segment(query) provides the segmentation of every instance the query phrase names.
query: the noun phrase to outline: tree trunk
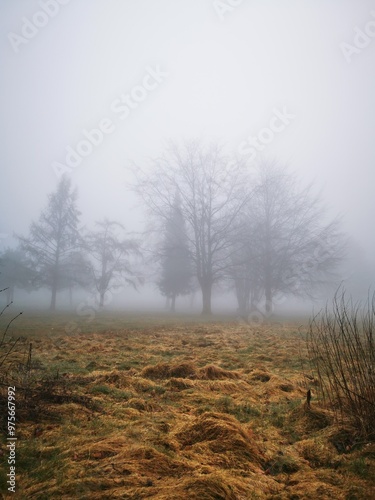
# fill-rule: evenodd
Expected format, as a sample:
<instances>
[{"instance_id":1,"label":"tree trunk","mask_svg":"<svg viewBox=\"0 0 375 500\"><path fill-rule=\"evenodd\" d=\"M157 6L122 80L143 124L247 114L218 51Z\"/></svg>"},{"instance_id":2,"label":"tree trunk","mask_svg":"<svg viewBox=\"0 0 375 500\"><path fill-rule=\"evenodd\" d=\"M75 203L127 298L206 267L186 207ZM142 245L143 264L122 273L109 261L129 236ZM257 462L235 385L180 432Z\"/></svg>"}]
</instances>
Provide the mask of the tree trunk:
<instances>
[{"instance_id":1,"label":"tree trunk","mask_svg":"<svg viewBox=\"0 0 375 500\"><path fill-rule=\"evenodd\" d=\"M265 310L268 316L269 315L272 313L272 292L271 287L267 284L265 288L265 299L266 301L265 306Z\"/></svg>"},{"instance_id":2,"label":"tree trunk","mask_svg":"<svg viewBox=\"0 0 375 500\"><path fill-rule=\"evenodd\" d=\"M190 295L190 310L192 310L194 306L195 292L192 292Z\"/></svg>"},{"instance_id":3,"label":"tree trunk","mask_svg":"<svg viewBox=\"0 0 375 500\"><path fill-rule=\"evenodd\" d=\"M243 277L235 279L235 284L236 296L238 305L238 309L237 311L240 316L247 316L249 312L249 296L250 294L247 285L246 281Z\"/></svg>"},{"instance_id":4,"label":"tree trunk","mask_svg":"<svg viewBox=\"0 0 375 500\"><path fill-rule=\"evenodd\" d=\"M55 311L56 307L56 303L57 287L55 283L53 283L52 290L51 298L50 309L51 311Z\"/></svg>"},{"instance_id":5,"label":"tree trunk","mask_svg":"<svg viewBox=\"0 0 375 500\"><path fill-rule=\"evenodd\" d=\"M104 306L104 300L105 292L100 292L100 298L99 307L103 308Z\"/></svg>"},{"instance_id":6,"label":"tree trunk","mask_svg":"<svg viewBox=\"0 0 375 500\"><path fill-rule=\"evenodd\" d=\"M177 295L173 294L171 300L170 310L171 312L175 312L175 308L176 296Z\"/></svg>"},{"instance_id":7,"label":"tree trunk","mask_svg":"<svg viewBox=\"0 0 375 500\"><path fill-rule=\"evenodd\" d=\"M202 311L201 315L210 315L212 314L211 305L212 285L209 283L204 283L201 285L202 295L202 305L203 303Z\"/></svg>"},{"instance_id":8,"label":"tree trunk","mask_svg":"<svg viewBox=\"0 0 375 500\"><path fill-rule=\"evenodd\" d=\"M58 286L59 276L59 257L60 253L58 248L57 251L53 268L51 291L51 298L50 309L51 311L55 311L56 307L56 299Z\"/></svg>"}]
</instances>

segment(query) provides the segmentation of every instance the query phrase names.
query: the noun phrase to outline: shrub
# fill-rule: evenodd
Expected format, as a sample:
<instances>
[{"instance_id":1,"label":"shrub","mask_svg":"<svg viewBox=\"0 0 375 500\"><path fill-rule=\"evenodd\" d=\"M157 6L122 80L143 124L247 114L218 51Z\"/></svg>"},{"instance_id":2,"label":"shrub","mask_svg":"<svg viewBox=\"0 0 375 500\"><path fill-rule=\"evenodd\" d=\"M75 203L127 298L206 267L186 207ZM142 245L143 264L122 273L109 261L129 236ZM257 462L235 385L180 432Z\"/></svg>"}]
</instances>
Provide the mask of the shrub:
<instances>
[{"instance_id":1,"label":"shrub","mask_svg":"<svg viewBox=\"0 0 375 500\"><path fill-rule=\"evenodd\" d=\"M7 396L6 387L13 386L21 382L26 383L30 373L31 365L31 344L28 346L24 339L21 339L21 337L15 338L9 333L10 328L14 320L22 314L21 312L5 323L5 328L1 324L0 335L0 403L6 407L7 403ZM3 321L3 315L6 309L10 307L13 302L9 302L0 312L0 317ZM6 291L7 287L0 291L0 293ZM5 421L5 411L3 417Z\"/></svg>"},{"instance_id":2,"label":"shrub","mask_svg":"<svg viewBox=\"0 0 375 500\"><path fill-rule=\"evenodd\" d=\"M374 423L375 419L375 353L374 338L375 316L375 294L369 299L366 308L345 298L345 291L340 296L336 294L333 301L333 306L331 310L327 308L310 321L307 345L310 363L318 378L324 400L330 404L338 421L342 423L349 419L364 438L375 439Z\"/></svg>"}]
</instances>

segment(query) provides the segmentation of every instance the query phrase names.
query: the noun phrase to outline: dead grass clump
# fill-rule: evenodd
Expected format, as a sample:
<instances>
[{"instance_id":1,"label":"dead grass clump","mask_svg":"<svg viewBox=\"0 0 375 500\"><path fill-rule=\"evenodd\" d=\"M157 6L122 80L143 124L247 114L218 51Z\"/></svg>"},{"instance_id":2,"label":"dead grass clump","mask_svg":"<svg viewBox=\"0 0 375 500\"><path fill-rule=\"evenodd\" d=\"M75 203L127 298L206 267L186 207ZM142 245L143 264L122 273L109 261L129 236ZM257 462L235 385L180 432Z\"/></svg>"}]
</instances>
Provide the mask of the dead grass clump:
<instances>
[{"instance_id":1,"label":"dead grass clump","mask_svg":"<svg viewBox=\"0 0 375 500\"><path fill-rule=\"evenodd\" d=\"M104 459L109 457L113 457L119 454L124 446L126 446L126 442L124 438L112 439L114 438L109 438L92 443L92 442L83 445L78 452L75 448L70 449L67 453L72 455L72 461L91 460L99 460Z\"/></svg>"},{"instance_id":2,"label":"dead grass clump","mask_svg":"<svg viewBox=\"0 0 375 500\"><path fill-rule=\"evenodd\" d=\"M198 378L203 379L209 380L224 379L228 378L233 379L238 379L240 375L236 372L226 370L214 365L207 365L207 366L200 368L198 372Z\"/></svg>"},{"instance_id":3,"label":"dead grass clump","mask_svg":"<svg viewBox=\"0 0 375 500\"><path fill-rule=\"evenodd\" d=\"M137 398L132 398L127 401L127 405L131 408L141 411L151 412L156 411L160 411L161 409L159 405Z\"/></svg>"},{"instance_id":4,"label":"dead grass clump","mask_svg":"<svg viewBox=\"0 0 375 500\"><path fill-rule=\"evenodd\" d=\"M168 380L165 386L172 390L185 390L194 387L194 382L190 380L181 378L170 378L172 379Z\"/></svg>"},{"instance_id":5,"label":"dead grass clump","mask_svg":"<svg viewBox=\"0 0 375 500\"><path fill-rule=\"evenodd\" d=\"M192 500L237 500L241 497L237 489L232 484L224 482L223 478L217 474L212 474L206 477L195 478L191 479L185 484L184 489L186 493L185 498L188 498Z\"/></svg>"},{"instance_id":6,"label":"dead grass clump","mask_svg":"<svg viewBox=\"0 0 375 500\"><path fill-rule=\"evenodd\" d=\"M169 374L169 364L165 363L158 363L160 364L146 366L141 372L141 376L146 378L155 379L163 379L168 378Z\"/></svg>"},{"instance_id":7,"label":"dead grass clump","mask_svg":"<svg viewBox=\"0 0 375 500\"><path fill-rule=\"evenodd\" d=\"M177 441L168 439L166 438L158 438L160 439L153 440L153 444L158 447L159 450L161 448L164 452L164 449L166 453L171 452L175 453L178 452L179 448Z\"/></svg>"},{"instance_id":8,"label":"dead grass clump","mask_svg":"<svg viewBox=\"0 0 375 500\"><path fill-rule=\"evenodd\" d=\"M191 468L187 464L177 460L175 460L153 448L144 446L131 449L126 451L126 466L133 464L136 471L141 471L150 475L176 476L180 476L188 472Z\"/></svg>"},{"instance_id":9,"label":"dead grass clump","mask_svg":"<svg viewBox=\"0 0 375 500\"><path fill-rule=\"evenodd\" d=\"M114 371L108 372L100 376L99 379L102 382L115 385L117 387L123 386L125 382L128 377L124 376L124 374L123 373L116 370Z\"/></svg>"},{"instance_id":10,"label":"dead grass clump","mask_svg":"<svg viewBox=\"0 0 375 500\"><path fill-rule=\"evenodd\" d=\"M317 431L325 428L332 424L332 417L325 411L312 408L307 408L304 404L291 411L287 418L289 425L296 428L296 430L303 434Z\"/></svg>"},{"instance_id":11,"label":"dead grass clump","mask_svg":"<svg viewBox=\"0 0 375 500\"><path fill-rule=\"evenodd\" d=\"M312 439L307 439L299 442L295 445L301 457L308 461L310 466L313 468L328 467L335 467L338 465L338 461L335 459L335 455L332 448L324 442L320 440Z\"/></svg>"},{"instance_id":12,"label":"dead grass clump","mask_svg":"<svg viewBox=\"0 0 375 500\"><path fill-rule=\"evenodd\" d=\"M194 364L186 362L187 363L183 363L176 365L171 365L169 373L169 377L182 378L195 378L196 374L196 368Z\"/></svg>"},{"instance_id":13,"label":"dead grass clump","mask_svg":"<svg viewBox=\"0 0 375 500\"><path fill-rule=\"evenodd\" d=\"M293 477L293 481L290 481L287 490L287 496L280 498L287 498L304 500L315 499L324 500L333 499L338 500L367 498L371 497L347 496L338 487L318 479L315 474L300 470Z\"/></svg>"},{"instance_id":14,"label":"dead grass clump","mask_svg":"<svg viewBox=\"0 0 375 500\"><path fill-rule=\"evenodd\" d=\"M142 393L149 392L150 392L154 389L155 385L154 383L148 380L140 378L133 378L131 385L134 391Z\"/></svg>"},{"instance_id":15,"label":"dead grass clump","mask_svg":"<svg viewBox=\"0 0 375 500\"><path fill-rule=\"evenodd\" d=\"M363 440L358 436L354 428L347 426L349 427L345 427L335 428L328 438L328 440L336 449L338 453L348 453L352 451L356 444Z\"/></svg>"},{"instance_id":16,"label":"dead grass clump","mask_svg":"<svg viewBox=\"0 0 375 500\"><path fill-rule=\"evenodd\" d=\"M98 377L92 374L88 375L82 374L74 374L66 373L68 374L64 374L64 378L67 382L69 384L76 386L81 386L83 387L88 385L94 382L98 382Z\"/></svg>"},{"instance_id":17,"label":"dead grass clump","mask_svg":"<svg viewBox=\"0 0 375 500\"><path fill-rule=\"evenodd\" d=\"M251 379L257 381L263 382L267 382L271 379L271 375L268 373L264 371L258 370L254 370L251 374Z\"/></svg>"},{"instance_id":18,"label":"dead grass clump","mask_svg":"<svg viewBox=\"0 0 375 500\"><path fill-rule=\"evenodd\" d=\"M142 370L141 375L144 377L152 379L165 379L173 377L178 378L194 378L196 375L196 369L194 363L183 363L175 365L172 365L168 363L158 363L160 364L147 366Z\"/></svg>"},{"instance_id":19,"label":"dead grass clump","mask_svg":"<svg viewBox=\"0 0 375 500\"><path fill-rule=\"evenodd\" d=\"M278 387L281 391L286 392L292 392L294 390L294 386L291 384L286 383L284 384L280 384Z\"/></svg>"},{"instance_id":20,"label":"dead grass clump","mask_svg":"<svg viewBox=\"0 0 375 500\"><path fill-rule=\"evenodd\" d=\"M216 392L217 390L220 394L224 394L223 393L232 395L234 393L240 390L248 391L248 386L245 382L241 381L235 381L237 382L225 380L214 380L207 383L206 387L211 391Z\"/></svg>"},{"instance_id":21,"label":"dead grass clump","mask_svg":"<svg viewBox=\"0 0 375 500\"><path fill-rule=\"evenodd\" d=\"M80 478L70 477L64 481L64 485L62 488L61 484L56 484L56 480L51 480L43 482L43 485L37 484L32 487L27 489L26 495L22 498L59 498L63 499L74 498L91 499L95 500L112 498L109 492L113 487L113 479L104 477L98 475L95 477L89 476Z\"/></svg>"},{"instance_id":22,"label":"dead grass clump","mask_svg":"<svg viewBox=\"0 0 375 500\"><path fill-rule=\"evenodd\" d=\"M225 414L212 412L207 412L196 418L194 422L176 435L177 440L185 447L195 445L199 443L208 444L208 449L215 453L224 455L229 454L235 455L230 462L224 460L228 467L232 464L241 462L252 463L259 466L263 463L263 455L255 441L252 432L244 429L238 421L233 417Z\"/></svg>"},{"instance_id":23,"label":"dead grass clump","mask_svg":"<svg viewBox=\"0 0 375 500\"><path fill-rule=\"evenodd\" d=\"M289 474L293 474L297 472L300 468L298 462L291 456L280 452L270 460L267 461L265 465L266 473L270 475Z\"/></svg>"},{"instance_id":24,"label":"dead grass clump","mask_svg":"<svg viewBox=\"0 0 375 500\"><path fill-rule=\"evenodd\" d=\"M273 361L273 358L269 356L262 354L255 356L255 360L256 359L260 361L266 361L268 362Z\"/></svg>"}]
</instances>

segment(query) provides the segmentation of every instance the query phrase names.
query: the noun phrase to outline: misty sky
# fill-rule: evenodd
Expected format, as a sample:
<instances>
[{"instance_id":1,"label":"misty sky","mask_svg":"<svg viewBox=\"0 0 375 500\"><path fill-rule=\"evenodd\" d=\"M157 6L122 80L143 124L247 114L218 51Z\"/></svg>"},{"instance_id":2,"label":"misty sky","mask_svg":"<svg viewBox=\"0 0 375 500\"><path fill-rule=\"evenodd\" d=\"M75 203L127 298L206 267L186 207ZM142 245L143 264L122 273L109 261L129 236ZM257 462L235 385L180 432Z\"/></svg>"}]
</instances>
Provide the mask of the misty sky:
<instances>
[{"instance_id":1,"label":"misty sky","mask_svg":"<svg viewBox=\"0 0 375 500\"><path fill-rule=\"evenodd\" d=\"M91 130L104 127L103 137L69 174L79 191L79 206L87 226L105 216L121 221L130 230L141 230L142 214L134 208L136 201L124 185L130 178L128 166L134 160L141 166L162 152L167 141L199 138L222 141L233 154L239 154L239 146L271 125L275 113L287 112L289 122L279 129L257 158L262 155L288 165L306 181L315 180L332 214L343 214L343 226L364 248L368 257L375 253L374 215L375 157L375 0L341 0L181 0L60 0L62 4L45 0L0 0L1 114L1 234L0 249L13 244L12 232L26 234L32 219L36 220L47 201L47 194L55 189L57 176L52 166L55 162L66 164L67 148L75 149ZM358 35L366 28L371 35Z\"/></svg>"}]
</instances>

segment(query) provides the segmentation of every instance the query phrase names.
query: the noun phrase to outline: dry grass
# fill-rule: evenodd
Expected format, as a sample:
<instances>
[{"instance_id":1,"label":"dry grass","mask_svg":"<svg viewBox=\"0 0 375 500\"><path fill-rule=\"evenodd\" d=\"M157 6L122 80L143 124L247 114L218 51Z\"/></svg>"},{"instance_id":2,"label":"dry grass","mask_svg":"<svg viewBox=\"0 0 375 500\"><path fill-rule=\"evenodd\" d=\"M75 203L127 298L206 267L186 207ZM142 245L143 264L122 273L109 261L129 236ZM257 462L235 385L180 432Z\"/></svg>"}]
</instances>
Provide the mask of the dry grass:
<instances>
[{"instance_id":1,"label":"dry grass","mask_svg":"<svg viewBox=\"0 0 375 500\"><path fill-rule=\"evenodd\" d=\"M60 384L75 395L74 400L45 401L46 410L37 421L30 414L22 413L17 428L17 492L14 499L147 499L245 500L252 499L369 499L375 497L375 445L359 441L350 427L337 427L330 411L318 397L316 382L310 374L304 371L305 344L294 325L263 325L251 327L230 323L185 323L159 320L153 327L151 321L130 324L118 317L111 323L109 318L99 318L100 326L80 335L68 335L54 322L54 331L39 317L40 330L31 320L29 338L25 326L22 333L33 343L34 361L33 376L45 378L59 372ZM308 387L314 396L310 408L304 403Z\"/></svg>"}]
</instances>

